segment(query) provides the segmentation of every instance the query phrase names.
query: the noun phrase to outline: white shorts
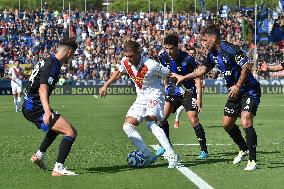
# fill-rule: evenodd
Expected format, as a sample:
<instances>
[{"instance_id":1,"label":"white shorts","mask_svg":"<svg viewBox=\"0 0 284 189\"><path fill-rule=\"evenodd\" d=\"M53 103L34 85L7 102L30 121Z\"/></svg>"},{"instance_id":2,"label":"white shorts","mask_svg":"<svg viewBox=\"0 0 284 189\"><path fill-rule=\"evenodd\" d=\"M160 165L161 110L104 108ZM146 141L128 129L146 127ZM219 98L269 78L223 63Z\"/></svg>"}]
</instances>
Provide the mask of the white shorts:
<instances>
[{"instance_id":1,"label":"white shorts","mask_svg":"<svg viewBox=\"0 0 284 189\"><path fill-rule=\"evenodd\" d=\"M17 83L15 82L11 82L12 94L14 94L22 92L22 82Z\"/></svg>"},{"instance_id":2,"label":"white shorts","mask_svg":"<svg viewBox=\"0 0 284 189\"><path fill-rule=\"evenodd\" d=\"M135 101L130 108L127 113L126 117L133 117L135 118L141 123L145 120L147 116L156 116L159 121L163 120L164 108L164 104L165 100L164 99L164 95L152 95L147 97L142 96L138 97L137 97Z\"/></svg>"}]
</instances>

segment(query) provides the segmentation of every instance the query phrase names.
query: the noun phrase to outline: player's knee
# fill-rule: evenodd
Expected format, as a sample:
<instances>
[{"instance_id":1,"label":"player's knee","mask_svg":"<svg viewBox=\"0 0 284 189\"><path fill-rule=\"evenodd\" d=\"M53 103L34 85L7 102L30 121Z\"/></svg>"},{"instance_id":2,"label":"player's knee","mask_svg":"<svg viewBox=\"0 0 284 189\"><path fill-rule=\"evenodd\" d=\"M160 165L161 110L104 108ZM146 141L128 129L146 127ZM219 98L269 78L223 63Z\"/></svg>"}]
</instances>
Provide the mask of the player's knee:
<instances>
[{"instance_id":1,"label":"player's knee","mask_svg":"<svg viewBox=\"0 0 284 189\"><path fill-rule=\"evenodd\" d=\"M155 121L147 121L147 128L151 131L152 131L152 127L157 124L156 123Z\"/></svg>"},{"instance_id":2,"label":"player's knee","mask_svg":"<svg viewBox=\"0 0 284 189\"><path fill-rule=\"evenodd\" d=\"M132 132L134 128L134 125L133 125L129 123L124 123L123 126L123 130L126 134Z\"/></svg>"},{"instance_id":3,"label":"player's knee","mask_svg":"<svg viewBox=\"0 0 284 189\"><path fill-rule=\"evenodd\" d=\"M247 112L243 112L241 115L241 122L243 127L246 128L251 126L252 124L252 117L251 113Z\"/></svg>"},{"instance_id":4,"label":"player's knee","mask_svg":"<svg viewBox=\"0 0 284 189\"><path fill-rule=\"evenodd\" d=\"M191 114L188 116L189 120L189 121L192 127L194 127L199 124L199 120L197 114Z\"/></svg>"}]
</instances>

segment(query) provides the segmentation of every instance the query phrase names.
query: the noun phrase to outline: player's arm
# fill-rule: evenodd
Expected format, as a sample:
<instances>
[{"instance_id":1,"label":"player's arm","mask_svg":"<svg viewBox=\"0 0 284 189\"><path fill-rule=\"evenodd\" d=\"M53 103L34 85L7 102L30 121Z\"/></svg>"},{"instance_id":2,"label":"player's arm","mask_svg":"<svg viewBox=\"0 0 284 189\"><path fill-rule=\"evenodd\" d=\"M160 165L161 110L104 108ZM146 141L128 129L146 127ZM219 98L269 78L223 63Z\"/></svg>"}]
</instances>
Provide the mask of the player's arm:
<instances>
[{"instance_id":1,"label":"player's arm","mask_svg":"<svg viewBox=\"0 0 284 189\"><path fill-rule=\"evenodd\" d=\"M44 84L40 84L39 90L38 90L41 102L45 113L44 112L43 120L45 124L49 124L49 121L52 116L52 113L49 105L48 96L48 85Z\"/></svg>"},{"instance_id":2,"label":"player's arm","mask_svg":"<svg viewBox=\"0 0 284 189\"><path fill-rule=\"evenodd\" d=\"M280 64L273 66L269 66L266 64L262 64L260 68L263 72L264 71L275 72L284 70L284 62L281 64Z\"/></svg>"},{"instance_id":3,"label":"player's arm","mask_svg":"<svg viewBox=\"0 0 284 189\"><path fill-rule=\"evenodd\" d=\"M119 71L120 70L115 70L112 74L110 78L103 86L103 87L100 88L99 91L100 96L102 97L106 96L106 91L109 86L114 82L120 78L120 77L124 74Z\"/></svg>"},{"instance_id":4,"label":"player's arm","mask_svg":"<svg viewBox=\"0 0 284 189\"><path fill-rule=\"evenodd\" d=\"M193 72L188 74L184 76L172 73L171 76L172 77L177 79L177 85L183 81L185 80L194 79L202 76L211 70L211 68L204 65L202 65Z\"/></svg>"},{"instance_id":5,"label":"player's arm","mask_svg":"<svg viewBox=\"0 0 284 189\"><path fill-rule=\"evenodd\" d=\"M197 96L197 103L196 101L198 108L198 112L201 112L202 104L202 79L199 77L195 79L196 90Z\"/></svg>"}]
</instances>

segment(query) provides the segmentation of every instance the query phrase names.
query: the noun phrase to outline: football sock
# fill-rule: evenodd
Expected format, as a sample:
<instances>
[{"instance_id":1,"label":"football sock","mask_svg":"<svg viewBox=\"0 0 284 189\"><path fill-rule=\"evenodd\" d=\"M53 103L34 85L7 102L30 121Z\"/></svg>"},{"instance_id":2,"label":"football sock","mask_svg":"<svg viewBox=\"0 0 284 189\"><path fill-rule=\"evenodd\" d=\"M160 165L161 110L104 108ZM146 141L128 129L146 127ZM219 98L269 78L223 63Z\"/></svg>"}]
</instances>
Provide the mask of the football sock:
<instances>
[{"instance_id":1,"label":"football sock","mask_svg":"<svg viewBox=\"0 0 284 189\"><path fill-rule=\"evenodd\" d=\"M62 171L64 168L64 164L56 162L54 168L57 170Z\"/></svg>"},{"instance_id":2,"label":"football sock","mask_svg":"<svg viewBox=\"0 0 284 189\"><path fill-rule=\"evenodd\" d=\"M180 117L182 112L184 109L183 105L182 107L181 105L176 111L176 116L175 120L178 121Z\"/></svg>"},{"instance_id":3,"label":"football sock","mask_svg":"<svg viewBox=\"0 0 284 189\"><path fill-rule=\"evenodd\" d=\"M165 133L162 128L161 128L157 125L155 121L147 121L147 124L148 128L154 135L165 150L170 153L174 151L173 150L169 141Z\"/></svg>"},{"instance_id":4,"label":"football sock","mask_svg":"<svg viewBox=\"0 0 284 189\"><path fill-rule=\"evenodd\" d=\"M165 122L159 126L163 129L163 130L165 134L169 141L170 143L169 130L169 124L167 120L166 122Z\"/></svg>"},{"instance_id":5,"label":"football sock","mask_svg":"<svg viewBox=\"0 0 284 189\"><path fill-rule=\"evenodd\" d=\"M135 146L141 151L146 155L144 156L148 156L152 154L150 150L148 149L139 133L136 130L134 125L128 123L124 123L123 128L124 131L128 137L131 141L134 146Z\"/></svg>"},{"instance_id":6,"label":"football sock","mask_svg":"<svg viewBox=\"0 0 284 189\"><path fill-rule=\"evenodd\" d=\"M42 152L46 152L46 151L50 145L51 145L58 135L59 134L51 130L50 129L47 133L40 146L39 149Z\"/></svg>"},{"instance_id":7,"label":"football sock","mask_svg":"<svg viewBox=\"0 0 284 189\"><path fill-rule=\"evenodd\" d=\"M246 134L246 140L249 152L249 160L253 160L256 161L256 153L257 139L257 135L254 128L252 127L254 126L250 126L250 127L244 129L244 130Z\"/></svg>"},{"instance_id":8,"label":"football sock","mask_svg":"<svg viewBox=\"0 0 284 189\"><path fill-rule=\"evenodd\" d=\"M233 140L238 146L240 149L240 150L244 151L244 152L248 150L247 144L246 143L244 139L238 126L234 124L232 127L227 129L225 128L226 131Z\"/></svg>"},{"instance_id":9,"label":"football sock","mask_svg":"<svg viewBox=\"0 0 284 189\"><path fill-rule=\"evenodd\" d=\"M197 126L193 127L195 131L195 133L201 148L201 151L206 151L204 152L208 153L207 149L206 140L205 133L202 125L199 123Z\"/></svg>"},{"instance_id":10,"label":"football sock","mask_svg":"<svg viewBox=\"0 0 284 189\"><path fill-rule=\"evenodd\" d=\"M17 97L13 96L13 98L16 110L18 109L17 102Z\"/></svg>"},{"instance_id":11,"label":"football sock","mask_svg":"<svg viewBox=\"0 0 284 189\"><path fill-rule=\"evenodd\" d=\"M75 138L68 136L64 136L61 142L59 147L59 151L58 155L57 160L56 162L64 164L65 160L67 157L71 149L72 145L75 140Z\"/></svg>"},{"instance_id":12,"label":"football sock","mask_svg":"<svg viewBox=\"0 0 284 189\"><path fill-rule=\"evenodd\" d=\"M18 97L17 102L18 109L20 109L21 103L21 97Z\"/></svg>"}]
</instances>

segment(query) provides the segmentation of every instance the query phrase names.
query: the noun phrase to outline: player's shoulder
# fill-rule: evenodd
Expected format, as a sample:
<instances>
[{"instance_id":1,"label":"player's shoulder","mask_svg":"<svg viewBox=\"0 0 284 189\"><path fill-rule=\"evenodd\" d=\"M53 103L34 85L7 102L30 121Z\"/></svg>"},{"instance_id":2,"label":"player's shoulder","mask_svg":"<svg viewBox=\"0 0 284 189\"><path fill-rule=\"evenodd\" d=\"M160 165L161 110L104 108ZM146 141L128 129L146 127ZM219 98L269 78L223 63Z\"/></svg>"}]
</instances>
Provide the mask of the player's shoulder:
<instances>
[{"instance_id":1,"label":"player's shoulder","mask_svg":"<svg viewBox=\"0 0 284 189\"><path fill-rule=\"evenodd\" d=\"M221 41L221 47L222 51L228 54L230 54L234 55L240 52L242 52L239 46L233 44L227 41Z\"/></svg>"},{"instance_id":2,"label":"player's shoulder","mask_svg":"<svg viewBox=\"0 0 284 189\"><path fill-rule=\"evenodd\" d=\"M156 67L158 63L157 61L148 57L143 56L142 58L142 62L148 66L146 67Z\"/></svg>"}]
</instances>

